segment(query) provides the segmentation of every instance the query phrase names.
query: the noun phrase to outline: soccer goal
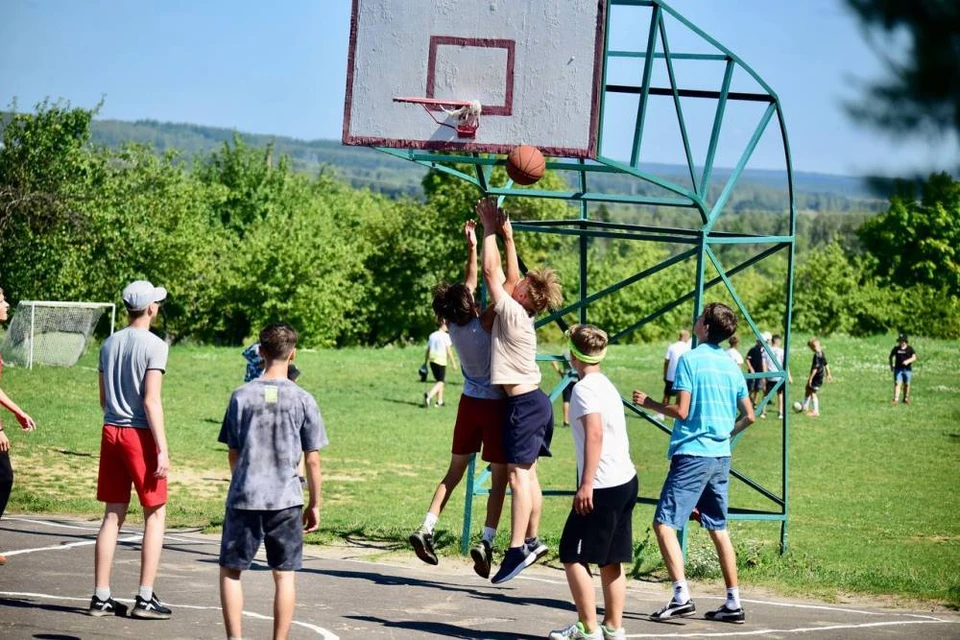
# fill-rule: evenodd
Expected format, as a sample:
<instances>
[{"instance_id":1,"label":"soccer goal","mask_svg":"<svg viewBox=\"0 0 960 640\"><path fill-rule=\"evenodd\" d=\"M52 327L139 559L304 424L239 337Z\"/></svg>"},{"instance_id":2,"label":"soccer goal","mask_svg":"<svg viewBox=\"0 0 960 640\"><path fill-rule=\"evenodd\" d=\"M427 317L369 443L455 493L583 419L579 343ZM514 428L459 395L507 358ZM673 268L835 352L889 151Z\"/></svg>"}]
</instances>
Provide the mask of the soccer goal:
<instances>
[{"instance_id":1,"label":"soccer goal","mask_svg":"<svg viewBox=\"0 0 960 640\"><path fill-rule=\"evenodd\" d=\"M46 301L20 301L7 331L0 346L0 353L5 362L31 368L36 364L73 366L83 354L93 332L105 312L110 312L110 334L114 332L115 318L115 305L111 303Z\"/></svg>"}]
</instances>

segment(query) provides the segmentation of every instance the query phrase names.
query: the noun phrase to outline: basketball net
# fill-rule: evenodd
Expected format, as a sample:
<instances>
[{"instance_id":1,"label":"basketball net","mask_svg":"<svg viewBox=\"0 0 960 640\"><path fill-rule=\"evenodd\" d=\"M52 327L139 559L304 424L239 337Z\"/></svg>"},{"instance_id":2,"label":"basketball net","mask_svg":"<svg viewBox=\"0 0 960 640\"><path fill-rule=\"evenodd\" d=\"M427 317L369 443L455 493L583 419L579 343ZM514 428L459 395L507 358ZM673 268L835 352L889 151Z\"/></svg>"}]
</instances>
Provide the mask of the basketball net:
<instances>
[{"instance_id":1,"label":"basketball net","mask_svg":"<svg viewBox=\"0 0 960 640\"><path fill-rule=\"evenodd\" d=\"M434 120L437 124L455 129L459 138L474 138L480 122L479 118L482 110L481 104L477 99L467 104L456 109L447 109L441 105L438 106L446 115L457 117L457 125L452 125L440 120L436 117L426 104L422 105L427 112Z\"/></svg>"}]
</instances>

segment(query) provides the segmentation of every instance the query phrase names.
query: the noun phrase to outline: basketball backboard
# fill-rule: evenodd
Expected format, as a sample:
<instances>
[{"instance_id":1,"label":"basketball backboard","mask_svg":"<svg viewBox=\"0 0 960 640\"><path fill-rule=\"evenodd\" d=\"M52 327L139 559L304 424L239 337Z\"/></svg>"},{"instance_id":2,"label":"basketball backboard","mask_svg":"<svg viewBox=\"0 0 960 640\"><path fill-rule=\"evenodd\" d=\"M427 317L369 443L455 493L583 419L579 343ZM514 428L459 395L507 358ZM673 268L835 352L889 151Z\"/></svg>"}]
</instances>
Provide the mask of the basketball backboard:
<instances>
[{"instance_id":1,"label":"basketball backboard","mask_svg":"<svg viewBox=\"0 0 960 640\"><path fill-rule=\"evenodd\" d=\"M353 0L343 132L343 144L419 149L505 153L518 144L534 145L550 156L596 157L603 60L606 0ZM456 130L457 116L446 112L476 100L482 105L478 129L468 138Z\"/></svg>"}]
</instances>

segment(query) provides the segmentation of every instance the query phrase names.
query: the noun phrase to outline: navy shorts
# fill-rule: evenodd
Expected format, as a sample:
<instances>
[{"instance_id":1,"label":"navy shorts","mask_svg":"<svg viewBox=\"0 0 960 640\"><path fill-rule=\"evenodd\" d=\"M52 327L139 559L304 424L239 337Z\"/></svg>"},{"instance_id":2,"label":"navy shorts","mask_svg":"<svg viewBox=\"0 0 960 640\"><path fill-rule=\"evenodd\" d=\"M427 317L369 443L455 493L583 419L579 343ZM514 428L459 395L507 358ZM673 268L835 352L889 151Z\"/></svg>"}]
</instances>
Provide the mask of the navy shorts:
<instances>
[{"instance_id":1,"label":"navy shorts","mask_svg":"<svg viewBox=\"0 0 960 640\"><path fill-rule=\"evenodd\" d=\"M273 569L281 571L294 571L302 568L303 533L302 514L302 505L274 511L233 509L227 507L222 536L219 563L222 567L242 571L248 569L262 542L265 546L268 565Z\"/></svg>"},{"instance_id":2,"label":"navy shorts","mask_svg":"<svg viewBox=\"0 0 960 640\"><path fill-rule=\"evenodd\" d=\"M757 378L755 379L748 379L747 384L748 390L752 392L754 391L758 391L762 392L765 391L765 379L761 378Z\"/></svg>"},{"instance_id":3,"label":"navy shorts","mask_svg":"<svg viewBox=\"0 0 960 640\"><path fill-rule=\"evenodd\" d=\"M559 547L559 556L562 563L594 564L602 566L633 561L632 515L638 494L639 483L636 475L630 481L618 486L594 490L593 499L594 508L589 514L582 516L571 510L563 530Z\"/></svg>"},{"instance_id":4,"label":"navy shorts","mask_svg":"<svg viewBox=\"0 0 960 640\"><path fill-rule=\"evenodd\" d=\"M551 455L549 449L553 432L553 408L548 396L539 388L530 392L508 398L503 437L505 457L508 464L532 464L541 456L547 457Z\"/></svg>"},{"instance_id":5,"label":"navy shorts","mask_svg":"<svg viewBox=\"0 0 960 640\"><path fill-rule=\"evenodd\" d=\"M684 528L694 508L699 509L702 527L708 530L725 530L726 524L730 464L730 457L707 457L678 454L672 457L669 471L663 486L653 521L665 524L677 530Z\"/></svg>"}]
</instances>

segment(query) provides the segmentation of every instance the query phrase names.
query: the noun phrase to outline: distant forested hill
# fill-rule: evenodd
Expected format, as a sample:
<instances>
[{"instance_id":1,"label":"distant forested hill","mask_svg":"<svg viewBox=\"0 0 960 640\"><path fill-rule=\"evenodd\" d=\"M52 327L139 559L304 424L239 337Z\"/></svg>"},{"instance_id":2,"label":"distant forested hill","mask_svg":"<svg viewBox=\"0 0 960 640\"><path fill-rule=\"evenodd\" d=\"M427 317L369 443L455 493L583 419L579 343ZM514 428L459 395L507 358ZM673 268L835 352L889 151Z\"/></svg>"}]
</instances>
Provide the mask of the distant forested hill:
<instances>
[{"instance_id":1,"label":"distant forested hill","mask_svg":"<svg viewBox=\"0 0 960 640\"><path fill-rule=\"evenodd\" d=\"M306 171L331 170L354 187L365 188L392 196L422 197L421 180L426 170L419 166L368 148L343 146L336 140L303 140L280 136L244 133L229 129L182 123L167 123L150 120L127 121L97 120L92 123L92 139L95 144L116 147L128 142L149 144L159 152L178 150L187 159L204 155L230 141L237 135L250 147L263 147L272 142L277 153L290 156L296 169ZM850 212L871 213L884 209L887 202L874 196L862 178L812 173L795 172L796 202L800 211L844 213ZM783 211L785 176L781 171L747 170L729 206L736 212ZM642 182L610 174L592 176L592 188L609 192L644 192L648 189ZM682 177L685 169L678 165L650 164L642 168L656 175L673 178L682 183L689 182ZM715 169L713 182L719 189L729 174L729 170Z\"/></svg>"}]
</instances>

